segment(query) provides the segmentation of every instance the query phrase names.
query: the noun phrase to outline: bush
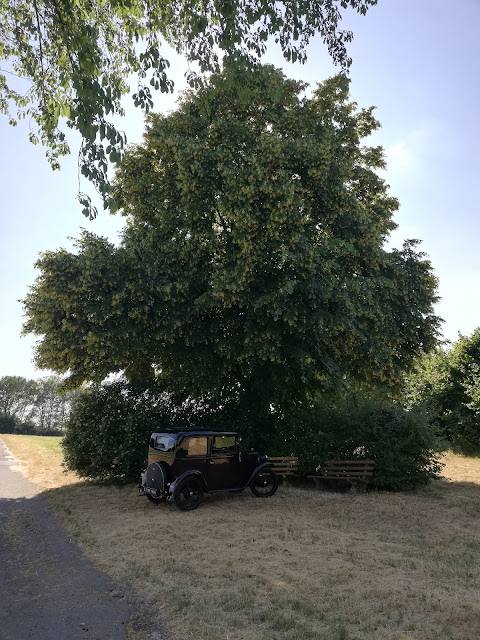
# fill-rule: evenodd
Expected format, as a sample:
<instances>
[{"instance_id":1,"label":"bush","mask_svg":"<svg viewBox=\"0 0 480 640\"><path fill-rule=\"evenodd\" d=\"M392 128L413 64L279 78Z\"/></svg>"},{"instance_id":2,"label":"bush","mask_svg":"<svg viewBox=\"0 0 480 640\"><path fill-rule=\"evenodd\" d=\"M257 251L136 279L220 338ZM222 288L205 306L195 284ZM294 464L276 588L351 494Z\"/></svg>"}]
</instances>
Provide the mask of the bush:
<instances>
[{"instance_id":1,"label":"bush","mask_svg":"<svg viewBox=\"0 0 480 640\"><path fill-rule=\"evenodd\" d=\"M428 402L437 418L440 433L448 440L453 451L467 455L480 455L480 327L470 336L459 336L458 341L446 349L442 348L419 359L414 370L406 377L404 390L406 402L411 406Z\"/></svg>"},{"instance_id":2,"label":"bush","mask_svg":"<svg viewBox=\"0 0 480 640\"><path fill-rule=\"evenodd\" d=\"M26 422L18 423L18 421L15 427L14 434L21 435L37 435L37 431L35 425L31 422Z\"/></svg>"},{"instance_id":3,"label":"bush","mask_svg":"<svg viewBox=\"0 0 480 640\"><path fill-rule=\"evenodd\" d=\"M356 393L327 407L318 405L296 410L294 415L282 416L275 445L275 453L284 455L291 453L299 456L300 470L305 473L313 472L317 465L328 459L348 459L361 458L376 459L376 468L372 483L379 488L393 490L406 490L427 484L431 479L437 477L442 467L437 455L445 448L445 444L435 435L436 427L428 410L419 406L408 411L398 404Z\"/></svg>"},{"instance_id":4,"label":"bush","mask_svg":"<svg viewBox=\"0 0 480 640\"><path fill-rule=\"evenodd\" d=\"M325 459L375 458L377 467L372 483L379 488L394 490L411 489L427 483L438 474L441 468L437 455L443 444L435 435L435 426L428 411L418 406L408 411L400 405L356 393L344 398L329 398L325 403L298 407L282 413L273 411L263 425L257 444L264 442L259 448L270 455L298 455L301 473L311 472ZM124 482L135 481L146 466L149 438L152 432L176 426L206 425L236 430L244 437L243 446L255 445L247 414L238 407L210 408L208 404L196 403L173 397L159 388L146 391L121 380L95 386L80 394L73 404L63 443L67 466L84 478Z\"/></svg>"},{"instance_id":5,"label":"bush","mask_svg":"<svg viewBox=\"0 0 480 640\"><path fill-rule=\"evenodd\" d=\"M138 480L141 472L146 467L149 439L152 432L167 429L172 425L185 426L202 423L202 406L175 400L161 389L151 388L148 392L143 388L138 388L122 379L114 382L106 382L90 388L79 394L72 404L72 409L66 425L65 436L62 442L67 467L85 478L118 482L128 482Z\"/></svg>"},{"instance_id":6,"label":"bush","mask_svg":"<svg viewBox=\"0 0 480 640\"><path fill-rule=\"evenodd\" d=\"M65 436L62 442L67 467L83 477L99 480L121 480L128 481L136 479L145 463L149 436L160 424L159 416L153 411L143 393L136 393L121 381L96 386L84 391L74 401L65 431Z\"/></svg>"},{"instance_id":7,"label":"bush","mask_svg":"<svg viewBox=\"0 0 480 640\"><path fill-rule=\"evenodd\" d=\"M15 418L6 416L4 415L0 415L0 433L7 434L15 433L14 432L17 424Z\"/></svg>"}]
</instances>

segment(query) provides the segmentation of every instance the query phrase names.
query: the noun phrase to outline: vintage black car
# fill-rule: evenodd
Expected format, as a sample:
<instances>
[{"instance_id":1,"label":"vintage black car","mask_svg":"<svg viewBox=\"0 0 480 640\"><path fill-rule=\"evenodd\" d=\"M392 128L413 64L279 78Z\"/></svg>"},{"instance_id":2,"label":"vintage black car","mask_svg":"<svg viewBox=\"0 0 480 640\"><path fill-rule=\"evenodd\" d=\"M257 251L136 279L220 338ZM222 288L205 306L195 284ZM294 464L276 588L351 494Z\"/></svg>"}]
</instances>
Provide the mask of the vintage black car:
<instances>
[{"instance_id":1,"label":"vintage black car","mask_svg":"<svg viewBox=\"0 0 480 640\"><path fill-rule=\"evenodd\" d=\"M145 495L153 503L174 502L180 510L193 510L199 506L205 493L241 492L248 486L256 497L271 497L278 489L278 480L266 456L259 456L255 451L240 451L238 434L232 431L194 430L184 430L153 433L150 439L148 458L148 467L142 476L138 494Z\"/></svg>"}]
</instances>

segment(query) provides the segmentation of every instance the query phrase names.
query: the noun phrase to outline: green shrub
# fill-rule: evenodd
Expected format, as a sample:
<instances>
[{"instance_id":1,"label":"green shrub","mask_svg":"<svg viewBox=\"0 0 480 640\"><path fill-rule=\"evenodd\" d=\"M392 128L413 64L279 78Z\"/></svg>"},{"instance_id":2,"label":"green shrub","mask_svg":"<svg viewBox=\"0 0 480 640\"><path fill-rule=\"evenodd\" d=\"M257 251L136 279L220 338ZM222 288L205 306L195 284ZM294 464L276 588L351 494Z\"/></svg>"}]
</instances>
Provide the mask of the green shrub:
<instances>
[{"instance_id":1,"label":"green shrub","mask_svg":"<svg viewBox=\"0 0 480 640\"><path fill-rule=\"evenodd\" d=\"M17 422L15 428L14 433L20 435L37 435L37 431L35 425L31 422L20 422L22 423Z\"/></svg>"},{"instance_id":2,"label":"green shrub","mask_svg":"<svg viewBox=\"0 0 480 640\"><path fill-rule=\"evenodd\" d=\"M437 418L440 434L447 439L453 451L467 455L480 455L480 327L469 336L459 336L458 341L446 348L441 348L418 359L415 369L406 377L404 391L406 403L411 406L428 402Z\"/></svg>"},{"instance_id":3,"label":"green shrub","mask_svg":"<svg viewBox=\"0 0 480 640\"><path fill-rule=\"evenodd\" d=\"M238 430L243 437L243 447L255 445L259 451L274 455L298 454L301 474L311 472L325 459L375 458L376 468L373 483L376 487L392 490L411 489L429 482L441 469L437 456L443 445L435 435L435 427L427 410L418 405L409 411L398 404L356 393L343 397L329 398L322 403L294 407L284 412L272 410L265 423L255 428L259 436L256 443L247 413L238 407L209 407L207 403L196 403L180 398L175 398L158 388L147 391L135 387L123 380L97 385L80 394L73 404L63 443L67 466L83 477L98 480L134 482L146 465L149 438L152 432L176 426L209 425L213 427Z\"/></svg>"},{"instance_id":4,"label":"green shrub","mask_svg":"<svg viewBox=\"0 0 480 640\"><path fill-rule=\"evenodd\" d=\"M319 404L299 409L280 419L273 453L284 455L291 453L299 456L300 471L304 473L313 472L320 463L328 459L349 459L360 458L375 459L376 465L372 484L379 488L394 490L412 489L425 484L438 475L442 467L438 460L438 455L446 446L436 435L436 427L428 410L419 406L408 411L398 404L357 393L323 406Z\"/></svg>"},{"instance_id":5,"label":"green shrub","mask_svg":"<svg viewBox=\"0 0 480 640\"><path fill-rule=\"evenodd\" d=\"M152 432L168 429L171 425L186 426L201 423L203 418L201 405L194 405L174 398L160 389L152 387L147 391L143 388L138 388L122 379L93 386L83 392L74 400L62 443L67 467L85 478L121 482L137 481L141 472L146 466L149 439Z\"/></svg>"},{"instance_id":6,"label":"green shrub","mask_svg":"<svg viewBox=\"0 0 480 640\"><path fill-rule=\"evenodd\" d=\"M4 415L0 415L0 433L7 434L14 433L16 425L17 424L15 418Z\"/></svg>"},{"instance_id":7,"label":"green shrub","mask_svg":"<svg viewBox=\"0 0 480 640\"><path fill-rule=\"evenodd\" d=\"M83 477L99 480L121 480L128 481L136 479L145 464L150 433L161 427L161 418L149 402L144 392L135 392L123 381L104 384L87 389L75 399L66 427L63 443L66 466Z\"/></svg>"}]
</instances>

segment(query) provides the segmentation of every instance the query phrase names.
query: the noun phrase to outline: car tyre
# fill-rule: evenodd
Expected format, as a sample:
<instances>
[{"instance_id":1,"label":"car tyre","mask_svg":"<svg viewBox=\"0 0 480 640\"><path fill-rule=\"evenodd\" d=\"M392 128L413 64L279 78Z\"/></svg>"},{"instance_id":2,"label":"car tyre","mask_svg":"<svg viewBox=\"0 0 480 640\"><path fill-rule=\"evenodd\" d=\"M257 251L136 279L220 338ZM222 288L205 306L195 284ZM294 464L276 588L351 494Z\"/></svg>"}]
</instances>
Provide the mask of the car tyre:
<instances>
[{"instance_id":1,"label":"car tyre","mask_svg":"<svg viewBox=\"0 0 480 640\"><path fill-rule=\"evenodd\" d=\"M263 469L258 471L252 479L249 486L252 492L255 496L264 498L273 496L276 492L278 488L278 476L270 469Z\"/></svg>"},{"instance_id":2,"label":"car tyre","mask_svg":"<svg viewBox=\"0 0 480 640\"><path fill-rule=\"evenodd\" d=\"M198 476L190 475L185 477L175 486L173 499L177 507L181 510L187 511L196 509L202 502L204 494L204 486L202 481Z\"/></svg>"}]
</instances>

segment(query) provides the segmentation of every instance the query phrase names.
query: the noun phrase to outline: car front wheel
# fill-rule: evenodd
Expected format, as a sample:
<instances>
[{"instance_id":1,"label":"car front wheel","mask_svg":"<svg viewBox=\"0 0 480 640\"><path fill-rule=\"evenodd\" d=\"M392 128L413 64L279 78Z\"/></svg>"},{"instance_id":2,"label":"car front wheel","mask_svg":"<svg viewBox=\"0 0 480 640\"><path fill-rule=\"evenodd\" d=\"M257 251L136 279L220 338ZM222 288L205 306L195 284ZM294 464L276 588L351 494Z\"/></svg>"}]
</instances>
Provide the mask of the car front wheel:
<instances>
[{"instance_id":1,"label":"car front wheel","mask_svg":"<svg viewBox=\"0 0 480 640\"><path fill-rule=\"evenodd\" d=\"M250 488L253 494L257 497L270 497L274 495L278 487L278 478L274 472L270 469L264 469L257 472L250 483Z\"/></svg>"},{"instance_id":2,"label":"car front wheel","mask_svg":"<svg viewBox=\"0 0 480 640\"><path fill-rule=\"evenodd\" d=\"M204 489L202 480L196 476L185 476L175 488L173 498L176 505L180 510L194 510L201 504L204 494Z\"/></svg>"}]
</instances>

